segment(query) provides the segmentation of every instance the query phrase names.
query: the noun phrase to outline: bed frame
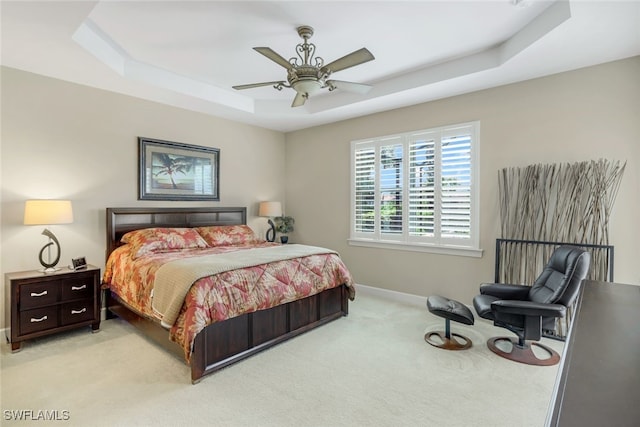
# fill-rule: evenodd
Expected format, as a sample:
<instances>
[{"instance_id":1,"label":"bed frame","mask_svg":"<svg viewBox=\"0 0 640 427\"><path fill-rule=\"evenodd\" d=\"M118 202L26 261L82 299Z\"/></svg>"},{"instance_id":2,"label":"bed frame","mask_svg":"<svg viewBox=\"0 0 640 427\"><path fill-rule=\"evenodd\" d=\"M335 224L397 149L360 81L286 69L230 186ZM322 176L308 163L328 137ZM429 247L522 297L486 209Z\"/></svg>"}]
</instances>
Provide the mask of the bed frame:
<instances>
[{"instance_id":1,"label":"bed frame","mask_svg":"<svg viewBox=\"0 0 640 427\"><path fill-rule=\"evenodd\" d=\"M202 377L305 332L348 314L348 292L344 284L312 296L268 309L246 314L209 325L196 336L191 357L191 379L194 384L200 381ZM246 224L246 207L213 207L209 208L107 208L107 258L113 250L119 246L121 237L130 230L154 227L187 227ZM116 294L106 291L107 318L117 316L126 320L154 341L184 360L184 354L181 346L169 340L169 332L161 326L158 320L141 314L126 306Z\"/></svg>"}]
</instances>

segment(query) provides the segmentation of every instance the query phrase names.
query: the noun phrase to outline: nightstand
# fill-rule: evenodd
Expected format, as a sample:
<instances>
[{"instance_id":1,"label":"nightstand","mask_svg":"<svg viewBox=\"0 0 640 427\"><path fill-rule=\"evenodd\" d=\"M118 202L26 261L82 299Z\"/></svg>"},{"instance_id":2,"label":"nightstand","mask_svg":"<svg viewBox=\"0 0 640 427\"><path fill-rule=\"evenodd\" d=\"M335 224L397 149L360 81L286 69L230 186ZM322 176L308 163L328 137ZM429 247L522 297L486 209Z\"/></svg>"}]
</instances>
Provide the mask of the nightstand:
<instances>
[{"instance_id":1,"label":"nightstand","mask_svg":"<svg viewBox=\"0 0 640 427\"><path fill-rule=\"evenodd\" d=\"M5 274L5 321L7 341L11 343L12 352L20 350L22 341L76 328L90 325L94 332L99 330L100 322L100 268L88 264L87 268L75 271L64 268L56 272L46 274L35 270Z\"/></svg>"}]
</instances>

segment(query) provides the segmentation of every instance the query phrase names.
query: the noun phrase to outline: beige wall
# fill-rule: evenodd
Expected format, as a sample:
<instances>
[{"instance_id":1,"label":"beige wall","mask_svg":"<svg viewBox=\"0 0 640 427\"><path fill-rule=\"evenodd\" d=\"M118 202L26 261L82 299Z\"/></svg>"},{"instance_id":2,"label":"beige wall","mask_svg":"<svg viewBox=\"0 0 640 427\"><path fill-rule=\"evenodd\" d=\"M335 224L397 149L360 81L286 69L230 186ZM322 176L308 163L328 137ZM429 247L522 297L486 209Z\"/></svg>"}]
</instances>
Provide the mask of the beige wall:
<instances>
[{"instance_id":1,"label":"beige wall","mask_svg":"<svg viewBox=\"0 0 640 427\"><path fill-rule=\"evenodd\" d=\"M287 134L286 148L288 213L296 218L296 240L305 243L329 246L339 251L359 283L419 295L441 294L470 303L481 282L493 280L495 240L499 235L497 172L502 168L540 163L573 162L604 158L628 162L611 218L611 242L615 247L615 281L640 284L640 276L637 255L640 230L637 220L640 204L640 56L630 59L454 97ZM482 259L349 246L350 141L358 139L469 121L481 121L480 176L480 212Z\"/></svg>"},{"instance_id":2,"label":"beige wall","mask_svg":"<svg viewBox=\"0 0 640 427\"><path fill-rule=\"evenodd\" d=\"M71 258L84 255L91 264L104 266L106 234L105 207L146 206L196 206L214 204L220 206L248 206L249 224L260 234L266 231L266 222L256 216L258 201L272 199L284 201L285 175L284 161L285 137L280 133L117 94L111 93L7 68L2 68L2 128L1 167L2 203L1 219L2 279L5 272L18 271L40 268L37 257L39 249L48 241L41 233L44 226L26 226L22 224L25 199L33 198L67 198L72 200L75 219L74 224L50 226L62 245L61 264L68 265ZM162 202L137 200L138 178L138 136L220 148L220 202ZM1 301L4 308L4 288Z\"/></svg>"},{"instance_id":3,"label":"beige wall","mask_svg":"<svg viewBox=\"0 0 640 427\"><path fill-rule=\"evenodd\" d=\"M479 283L493 279L494 242L499 230L497 211L497 172L500 168L538 163L569 162L602 158L627 161L627 168L612 216L611 242L616 248L616 281L639 284L640 276L636 255L640 232L635 218L640 210L640 78L640 57L414 106L287 134L267 130L2 67L2 129L0 171L2 191L0 234L1 273L38 268L37 253L46 241L40 226L22 226L24 200L31 198L70 198L74 204L75 223L51 227L62 244L62 263L68 263L71 257L85 255L90 263L104 266L106 206L198 206L206 202L150 202L137 200L137 136L142 136L221 148L221 200L216 206L248 206L250 225L261 234L266 230L264 220L257 218L257 201L271 199L286 201L287 212L297 220L293 241L336 248L341 254L358 283L425 296L438 293L470 303ZM349 220L349 149L351 140L474 120L481 120L481 245L485 252L481 259L348 246Z\"/></svg>"}]
</instances>

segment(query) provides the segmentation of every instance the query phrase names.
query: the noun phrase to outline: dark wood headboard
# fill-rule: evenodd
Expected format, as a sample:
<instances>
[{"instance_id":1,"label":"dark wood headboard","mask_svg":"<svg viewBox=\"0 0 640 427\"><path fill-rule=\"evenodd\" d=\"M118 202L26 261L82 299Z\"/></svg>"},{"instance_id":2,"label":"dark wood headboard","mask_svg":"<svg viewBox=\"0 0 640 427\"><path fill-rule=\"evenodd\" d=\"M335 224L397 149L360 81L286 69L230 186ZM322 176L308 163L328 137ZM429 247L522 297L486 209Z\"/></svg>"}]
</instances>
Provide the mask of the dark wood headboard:
<instances>
[{"instance_id":1,"label":"dark wood headboard","mask_svg":"<svg viewBox=\"0 0 640 427\"><path fill-rule=\"evenodd\" d=\"M107 259L113 250L120 246L120 240L123 235L132 230L154 227L193 227L215 225L229 225L246 224L246 207L205 207L183 208L161 208L133 207L131 208L107 208L107 251L106 255Z\"/></svg>"}]
</instances>

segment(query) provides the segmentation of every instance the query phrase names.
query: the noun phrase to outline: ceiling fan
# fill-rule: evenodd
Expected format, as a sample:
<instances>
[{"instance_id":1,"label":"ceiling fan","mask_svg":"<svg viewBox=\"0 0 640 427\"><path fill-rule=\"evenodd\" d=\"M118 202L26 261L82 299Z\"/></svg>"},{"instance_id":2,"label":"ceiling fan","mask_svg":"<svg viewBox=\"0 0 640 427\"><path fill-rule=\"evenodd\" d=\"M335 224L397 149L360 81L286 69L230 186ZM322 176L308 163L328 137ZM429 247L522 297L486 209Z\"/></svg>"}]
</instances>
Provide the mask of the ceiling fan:
<instances>
[{"instance_id":1,"label":"ceiling fan","mask_svg":"<svg viewBox=\"0 0 640 427\"><path fill-rule=\"evenodd\" d=\"M310 96L326 88L330 91L337 89L363 94L367 93L372 86L365 84L329 79L332 73L346 69L376 59L366 48L362 48L325 65L324 59L318 56L314 56L316 47L308 41L315 32L311 26L299 26L296 31L304 41L296 46L297 58L293 57L287 60L269 47L254 47L253 49L285 68L287 72L287 81L274 81L233 86L235 90L240 90L272 85L276 89L281 91L283 87L292 88L297 92L291 107L302 106Z\"/></svg>"}]
</instances>

